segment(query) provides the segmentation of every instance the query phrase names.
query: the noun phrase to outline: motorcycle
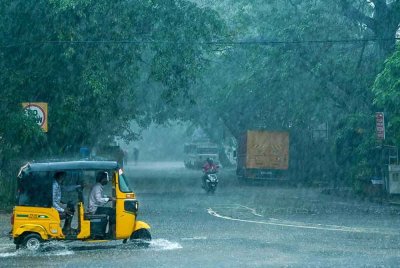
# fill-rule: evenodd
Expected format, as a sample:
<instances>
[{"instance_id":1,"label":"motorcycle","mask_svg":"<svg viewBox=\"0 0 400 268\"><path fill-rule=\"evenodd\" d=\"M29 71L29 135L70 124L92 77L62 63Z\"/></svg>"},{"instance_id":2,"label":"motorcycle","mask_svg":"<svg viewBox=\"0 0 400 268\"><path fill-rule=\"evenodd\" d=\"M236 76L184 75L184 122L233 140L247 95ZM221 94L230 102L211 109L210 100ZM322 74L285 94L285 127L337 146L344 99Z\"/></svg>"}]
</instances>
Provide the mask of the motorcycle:
<instances>
[{"instance_id":1,"label":"motorcycle","mask_svg":"<svg viewBox=\"0 0 400 268\"><path fill-rule=\"evenodd\" d=\"M215 191L217 187L218 183L217 168L214 168L207 171L204 171L203 182L203 189L208 193L209 193L213 194Z\"/></svg>"}]
</instances>

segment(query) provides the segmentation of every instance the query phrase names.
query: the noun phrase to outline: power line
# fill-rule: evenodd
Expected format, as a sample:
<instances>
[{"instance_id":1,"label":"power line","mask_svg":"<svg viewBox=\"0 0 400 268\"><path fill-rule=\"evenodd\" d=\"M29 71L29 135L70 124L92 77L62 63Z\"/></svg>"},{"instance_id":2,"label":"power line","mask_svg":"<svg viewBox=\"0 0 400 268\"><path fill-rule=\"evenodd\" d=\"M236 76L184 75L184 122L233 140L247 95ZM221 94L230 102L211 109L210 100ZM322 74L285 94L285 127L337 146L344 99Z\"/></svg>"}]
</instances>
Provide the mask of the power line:
<instances>
[{"instance_id":1,"label":"power line","mask_svg":"<svg viewBox=\"0 0 400 268\"><path fill-rule=\"evenodd\" d=\"M80 41L60 40L25 41L9 42L4 42L0 47L3 48L7 48L40 45L61 45L65 44L76 45L90 45L125 44L134 45L157 44L186 45L190 44L197 45L204 45L217 46L221 45L230 46L242 46L257 45L268 46L279 45L302 44L319 44L332 43L345 44L362 43L384 41L388 41L400 40L400 37L395 37L393 38L379 38L345 39L308 40L249 40L237 41L221 40L217 41L193 42L176 41L154 40L84 40Z\"/></svg>"}]
</instances>

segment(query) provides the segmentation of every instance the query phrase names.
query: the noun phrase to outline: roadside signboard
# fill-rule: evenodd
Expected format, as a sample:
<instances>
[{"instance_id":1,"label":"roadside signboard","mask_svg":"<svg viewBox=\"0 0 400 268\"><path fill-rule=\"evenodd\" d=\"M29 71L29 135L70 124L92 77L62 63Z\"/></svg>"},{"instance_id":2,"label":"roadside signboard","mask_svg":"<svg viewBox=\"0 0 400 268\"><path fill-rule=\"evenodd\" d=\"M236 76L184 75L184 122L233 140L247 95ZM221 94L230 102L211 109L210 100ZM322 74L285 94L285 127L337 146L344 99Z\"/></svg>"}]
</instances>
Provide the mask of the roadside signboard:
<instances>
[{"instance_id":1,"label":"roadside signboard","mask_svg":"<svg viewBox=\"0 0 400 268\"><path fill-rule=\"evenodd\" d=\"M48 104L43 102L28 102L30 103L24 102L26 103L22 103L22 105L25 110L25 111L30 110L33 115L35 116L37 124L42 128L44 132L48 132Z\"/></svg>"},{"instance_id":2,"label":"roadside signboard","mask_svg":"<svg viewBox=\"0 0 400 268\"><path fill-rule=\"evenodd\" d=\"M375 116L376 122L376 131L377 139L380 140L384 140L385 138L385 130L384 117L384 113L382 112L377 112Z\"/></svg>"}]
</instances>

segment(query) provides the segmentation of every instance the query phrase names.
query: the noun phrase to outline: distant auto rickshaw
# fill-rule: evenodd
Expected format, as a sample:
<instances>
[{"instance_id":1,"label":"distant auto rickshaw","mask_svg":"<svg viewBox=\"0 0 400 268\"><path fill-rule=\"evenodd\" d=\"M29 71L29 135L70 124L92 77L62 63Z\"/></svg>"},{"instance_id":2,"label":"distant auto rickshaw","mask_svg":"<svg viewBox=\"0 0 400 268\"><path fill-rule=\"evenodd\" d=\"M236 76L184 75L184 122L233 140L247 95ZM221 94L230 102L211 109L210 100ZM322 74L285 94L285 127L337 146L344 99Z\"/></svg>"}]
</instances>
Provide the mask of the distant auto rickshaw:
<instances>
[{"instance_id":1,"label":"distant auto rickshaw","mask_svg":"<svg viewBox=\"0 0 400 268\"><path fill-rule=\"evenodd\" d=\"M18 192L11 220L12 228L10 235L16 245L17 249L21 247L31 250L38 250L44 242L55 240L101 241L116 240L121 240L125 243L131 241L141 245L148 245L151 239L150 227L147 223L137 220L138 208L139 204L129 186L122 170L116 161L69 161L63 162L29 163L22 167L18 175ZM62 172L66 173L65 186L75 184L87 185L83 190L79 189L69 194L63 192L63 198L75 198L76 202L71 200L77 210L74 216L77 227L74 232L64 233L61 225L62 221L59 213L53 206L53 195L52 191L53 180L55 172ZM110 215L92 214L87 213L84 202L88 197L89 186L94 184L97 172L107 172L110 176L109 188L104 189L105 193L109 191L113 200L111 206L115 214L115 228L111 230L108 221Z\"/></svg>"}]
</instances>

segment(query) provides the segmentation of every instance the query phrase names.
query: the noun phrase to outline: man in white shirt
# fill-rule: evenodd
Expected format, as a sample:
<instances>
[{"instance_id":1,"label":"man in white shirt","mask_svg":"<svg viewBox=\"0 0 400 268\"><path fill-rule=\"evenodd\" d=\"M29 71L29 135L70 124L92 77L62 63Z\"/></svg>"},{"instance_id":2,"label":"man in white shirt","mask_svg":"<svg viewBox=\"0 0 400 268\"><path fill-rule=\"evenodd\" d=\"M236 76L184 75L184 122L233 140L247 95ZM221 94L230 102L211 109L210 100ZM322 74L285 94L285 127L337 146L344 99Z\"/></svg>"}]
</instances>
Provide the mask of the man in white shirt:
<instances>
[{"instance_id":1,"label":"man in white shirt","mask_svg":"<svg viewBox=\"0 0 400 268\"><path fill-rule=\"evenodd\" d=\"M67 233L71 231L71 224L74 212L74 206L65 204L61 201L62 193L62 184L66 176L66 172L62 171L58 171L54 173L54 178L52 188L53 206L58 212L61 219L65 219L65 221L63 229L63 233ZM63 187L64 190L68 191L72 191L83 186L79 185L71 185L73 186Z\"/></svg>"},{"instance_id":2,"label":"man in white shirt","mask_svg":"<svg viewBox=\"0 0 400 268\"><path fill-rule=\"evenodd\" d=\"M53 207L59 212L60 216L61 219L65 218L66 211L66 205L62 203L61 198L61 185L65 177L66 173L64 172L56 172L54 175L53 186L52 184Z\"/></svg>"},{"instance_id":3,"label":"man in white shirt","mask_svg":"<svg viewBox=\"0 0 400 268\"><path fill-rule=\"evenodd\" d=\"M103 192L104 192L104 186L109 182L108 173L106 172L102 171L97 173L96 180L96 184L92 188L90 192L89 198L88 213L93 214L98 214L96 215L103 214L108 215L109 219L109 235L111 230L114 233L116 221L115 216L115 209L110 207L105 207L106 204L111 201L115 201L115 198L105 196Z\"/></svg>"}]
</instances>

